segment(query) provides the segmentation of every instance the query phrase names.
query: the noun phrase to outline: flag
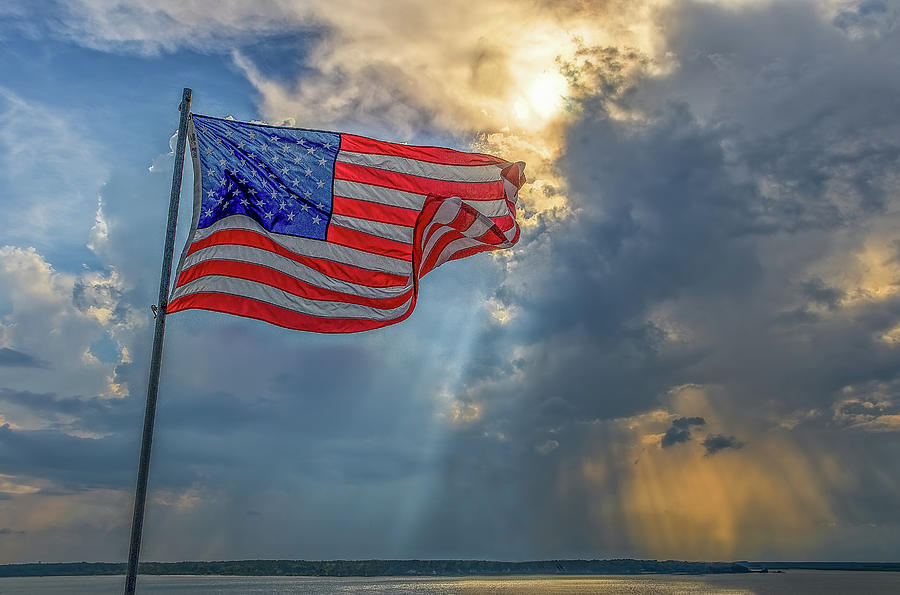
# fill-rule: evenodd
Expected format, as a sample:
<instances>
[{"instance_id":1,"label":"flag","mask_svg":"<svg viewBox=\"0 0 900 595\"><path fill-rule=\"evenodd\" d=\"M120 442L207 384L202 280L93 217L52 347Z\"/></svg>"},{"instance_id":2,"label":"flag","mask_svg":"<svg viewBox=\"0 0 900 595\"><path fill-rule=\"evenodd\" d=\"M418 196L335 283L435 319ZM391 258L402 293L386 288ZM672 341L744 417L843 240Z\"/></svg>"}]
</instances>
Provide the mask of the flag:
<instances>
[{"instance_id":1,"label":"flag","mask_svg":"<svg viewBox=\"0 0 900 595\"><path fill-rule=\"evenodd\" d=\"M524 182L524 162L513 163L490 155L380 141L355 135L248 123L192 114L188 131L194 170L194 207L190 233L179 264L167 313L196 308L255 318L287 328L332 333L364 331L400 322L413 313L420 278L444 262L484 251L512 247L520 235L515 216L518 190Z\"/></svg>"}]
</instances>

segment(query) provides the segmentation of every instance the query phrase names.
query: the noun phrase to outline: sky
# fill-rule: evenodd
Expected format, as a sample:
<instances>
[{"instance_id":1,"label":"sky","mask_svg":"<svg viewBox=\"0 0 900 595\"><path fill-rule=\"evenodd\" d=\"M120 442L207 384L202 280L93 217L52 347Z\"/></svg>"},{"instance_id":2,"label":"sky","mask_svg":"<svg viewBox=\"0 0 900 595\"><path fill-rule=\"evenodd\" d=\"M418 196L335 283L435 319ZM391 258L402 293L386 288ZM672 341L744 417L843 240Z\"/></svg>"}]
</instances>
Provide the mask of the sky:
<instances>
[{"instance_id":1,"label":"sky","mask_svg":"<svg viewBox=\"0 0 900 595\"><path fill-rule=\"evenodd\" d=\"M479 151L528 162L518 212L523 235L515 248L449 263L422 279L417 310L402 324L350 336L293 332L252 320L196 310L168 317L142 558L159 561L264 558L468 558L505 560L626 557L725 560L899 560L900 556L900 81L900 4L892 0L514 0L429 2L129 0L7 1L0 4L0 449L0 563L126 559L159 273L182 87L192 87L194 112ZM190 219L192 171L185 171L176 251L183 245Z\"/></svg>"}]
</instances>

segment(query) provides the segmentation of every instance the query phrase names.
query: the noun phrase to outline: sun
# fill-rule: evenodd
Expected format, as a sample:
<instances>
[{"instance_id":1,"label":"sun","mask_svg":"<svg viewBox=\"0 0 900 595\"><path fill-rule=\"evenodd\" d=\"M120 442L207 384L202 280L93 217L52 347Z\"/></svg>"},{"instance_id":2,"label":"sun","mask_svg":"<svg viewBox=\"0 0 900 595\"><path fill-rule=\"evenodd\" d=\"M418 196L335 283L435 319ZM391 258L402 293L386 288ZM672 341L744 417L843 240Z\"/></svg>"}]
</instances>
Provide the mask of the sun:
<instances>
[{"instance_id":1,"label":"sun","mask_svg":"<svg viewBox=\"0 0 900 595\"><path fill-rule=\"evenodd\" d=\"M520 96L513 104L514 113L519 120L524 123L534 123L539 125L543 124L559 112L562 107L564 98L568 91L568 82L560 73L552 71L545 71L539 75L526 87L524 95Z\"/></svg>"}]
</instances>

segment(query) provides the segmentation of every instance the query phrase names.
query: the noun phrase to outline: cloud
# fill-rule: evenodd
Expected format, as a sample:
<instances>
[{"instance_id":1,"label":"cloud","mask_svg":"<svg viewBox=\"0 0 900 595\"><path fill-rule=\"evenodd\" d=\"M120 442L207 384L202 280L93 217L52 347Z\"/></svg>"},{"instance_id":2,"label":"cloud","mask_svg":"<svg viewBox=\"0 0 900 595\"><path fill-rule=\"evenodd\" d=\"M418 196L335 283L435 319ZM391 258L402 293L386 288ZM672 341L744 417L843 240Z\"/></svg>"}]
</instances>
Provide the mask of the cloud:
<instances>
[{"instance_id":1,"label":"cloud","mask_svg":"<svg viewBox=\"0 0 900 595\"><path fill-rule=\"evenodd\" d=\"M710 456L724 449L730 448L733 449L739 449L743 447L743 443L736 440L734 436L727 436L723 434L711 434L706 437L702 444L706 451L706 455Z\"/></svg>"},{"instance_id":2,"label":"cloud","mask_svg":"<svg viewBox=\"0 0 900 595\"><path fill-rule=\"evenodd\" d=\"M0 280L8 310L0 315L0 342L21 347L21 351L52 366L56 373L35 375L24 370L16 372L14 367L5 380L31 390L59 392L70 391L99 394L108 388L107 377L114 376L115 362L91 367L84 367L82 356L93 344L105 338L118 345L120 361L127 352L125 345L135 330L147 324L122 297L129 286L114 268L107 273L85 270L75 274L58 271L36 249L1 246L0 251Z\"/></svg>"},{"instance_id":3,"label":"cloud","mask_svg":"<svg viewBox=\"0 0 900 595\"><path fill-rule=\"evenodd\" d=\"M47 363L29 354L6 347L0 348L0 366L11 367L46 368Z\"/></svg>"},{"instance_id":4,"label":"cloud","mask_svg":"<svg viewBox=\"0 0 900 595\"><path fill-rule=\"evenodd\" d=\"M687 418L683 417L675 419L672 423L672 427L668 429L662 438L660 444L663 448L667 448L679 443L685 442L690 440L690 428L695 425L700 426L705 425L705 420L701 417L695 417Z\"/></svg>"}]
</instances>

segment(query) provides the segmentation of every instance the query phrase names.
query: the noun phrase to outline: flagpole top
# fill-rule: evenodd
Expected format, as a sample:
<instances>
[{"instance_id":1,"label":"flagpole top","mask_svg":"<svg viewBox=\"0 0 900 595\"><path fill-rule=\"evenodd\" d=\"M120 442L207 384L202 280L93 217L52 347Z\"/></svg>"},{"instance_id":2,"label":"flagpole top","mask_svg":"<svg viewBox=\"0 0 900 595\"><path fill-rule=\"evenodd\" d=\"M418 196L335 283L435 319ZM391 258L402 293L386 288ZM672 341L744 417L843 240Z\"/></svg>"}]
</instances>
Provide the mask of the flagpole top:
<instances>
[{"instance_id":1,"label":"flagpole top","mask_svg":"<svg viewBox=\"0 0 900 595\"><path fill-rule=\"evenodd\" d=\"M192 95L192 88L183 88L183 96L181 104L179 106L179 111L185 106L190 106Z\"/></svg>"}]
</instances>

